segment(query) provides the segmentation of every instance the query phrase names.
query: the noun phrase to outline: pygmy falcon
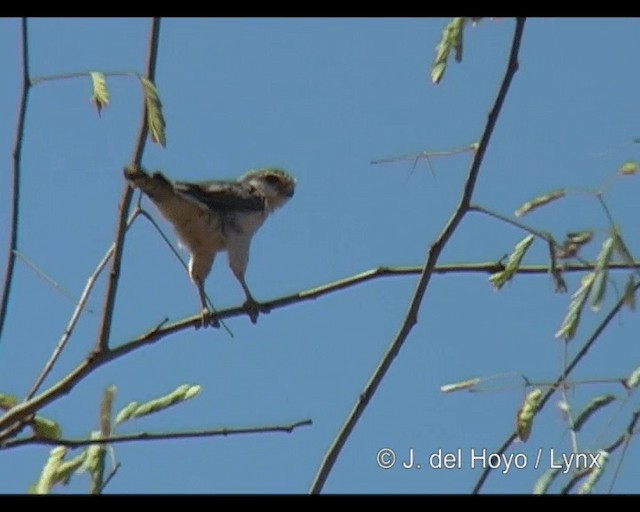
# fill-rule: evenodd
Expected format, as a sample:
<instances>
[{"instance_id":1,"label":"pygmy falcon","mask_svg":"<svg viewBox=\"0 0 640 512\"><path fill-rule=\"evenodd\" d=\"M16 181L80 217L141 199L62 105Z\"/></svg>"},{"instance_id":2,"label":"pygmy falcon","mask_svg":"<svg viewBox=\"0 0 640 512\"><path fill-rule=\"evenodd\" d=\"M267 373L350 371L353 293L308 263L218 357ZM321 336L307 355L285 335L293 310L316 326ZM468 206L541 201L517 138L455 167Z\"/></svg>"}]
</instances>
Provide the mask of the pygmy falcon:
<instances>
[{"instance_id":1,"label":"pygmy falcon","mask_svg":"<svg viewBox=\"0 0 640 512\"><path fill-rule=\"evenodd\" d=\"M205 280L210 272L216 253L226 251L231 269L243 288L246 298L243 307L254 324L262 307L253 297L246 283L245 276L252 237L264 222L270 213L284 205L294 194L296 180L284 170L277 168L260 168L248 171L235 181L220 181L192 182L170 181L161 172L148 173L139 167L125 167L124 174L132 187L141 189L156 206L163 217L173 225L180 242L190 253L188 268L190 277L197 288L201 309L202 327L209 324L218 325L207 305L204 287Z\"/></svg>"}]
</instances>

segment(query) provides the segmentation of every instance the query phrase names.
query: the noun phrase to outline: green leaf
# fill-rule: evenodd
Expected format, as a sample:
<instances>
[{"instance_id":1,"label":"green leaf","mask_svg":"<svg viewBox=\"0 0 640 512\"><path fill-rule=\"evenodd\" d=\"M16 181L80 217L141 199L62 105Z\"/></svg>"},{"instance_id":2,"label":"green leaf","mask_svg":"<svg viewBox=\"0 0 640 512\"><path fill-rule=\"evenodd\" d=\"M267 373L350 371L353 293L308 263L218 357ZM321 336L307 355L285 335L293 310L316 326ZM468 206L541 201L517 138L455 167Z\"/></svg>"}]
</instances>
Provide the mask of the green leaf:
<instances>
[{"instance_id":1,"label":"green leaf","mask_svg":"<svg viewBox=\"0 0 640 512\"><path fill-rule=\"evenodd\" d=\"M447 393L474 388L476 385L480 383L480 378L474 378L467 380L449 384L443 385L440 389L442 393Z\"/></svg>"},{"instance_id":2,"label":"green leaf","mask_svg":"<svg viewBox=\"0 0 640 512\"><path fill-rule=\"evenodd\" d=\"M525 203L518 208L514 213L517 217L521 217L538 208L549 203L565 196L566 194L565 190L559 189L537 197Z\"/></svg>"},{"instance_id":3,"label":"green leaf","mask_svg":"<svg viewBox=\"0 0 640 512\"><path fill-rule=\"evenodd\" d=\"M623 297L624 304L628 306L631 310L635 310L635 292L636 286L635 279L633 274L629 274L624 290Z\"/></svg>"},{"instance_id":4,"label":"green leaf","mask_svg":"<svg viewBox=\"0 0 640 512\"><path fill-rule=\"evenodd\" d=\"M190 399L200 393L202 387L198 385L193 385L183 384L170 393L162 397L154 399L144 403L140 404L133 402L123 409L118 415L115 422L119 423L128 419L137 418L161 411L162 410ZM135 407L132 405L135 403Z\"/></svg>"},{"instance_id":5,"label":"green leaf","mask_svg":"<svg viewBox=\"0 0 640 512\"><path fill-rule=\"evenodd\" d=\"M504 270L495 273L490 276L489 280L496 290L499 290L504 284L510 280L517 271L526 252L534 240L534 235L528 235L517 244L511 254Z\"/></svg>"},{"instance_id":6,"label":"green leaf","mask_svg":"<svg viewBox=\"0 0 640 512\"><path fill-rule=\"evenodd\" d=\"M637 387L640 383L640 366L638 366L629 376L624 382L624 386L628 389L633 389Z\"/></svg>"},{"instance_id":7,"label":"green leaf","mask_svg":"<svg viewBox=\"0 0 640 512\"><path fill-rule=\"evenodd\" d=\"M92 82L92 95L91 100L96 106L98 114L99 116L101 114L101 110L109 104L109 95L104 74L97 72L91 72L90 74Z\"/></svg>"},{"instance_id":8,"label":"green leaf","mask_svg":"<svg viewBox=\"0 0 640 512\"><path fill-rule=\"evenodd\" d=\"M67 448L63 446L59 446L52 449L48 459L44 466L40 477L35 486L35 494L48 494L55 482L55 478L57 471L61 464L63 459L67 452Z\"/></svg>"},{"instance_id":9,"label":"green leaf","mask_svg":"<svg viewBox=\"0 0 640 512\"><path fill-rule=\"evenodd\" d=\"M165 122L162 110L162 104L155 86L151 81L144 77L139 77L143 88L143 92L145 100L147 117L147 123L149 132L149 136L152 141L159 144L163 147L166 147Z\"/></svg>"},{"instance_id":10,"label":"green leaf","mask_svg":"<svg viewBox=\"0 0 640 512\"><path fill-rule=\"evenodd\" d=\"M597 464L594 464L586 480L578 490L578 494L588 494L592 492L593 488L601 477L606 467L606 465L609 459L609 453L604 450L598 451Z\"/></svg>"},{"instance_id":11,"label":"green leaf","mask_svg":"<svg viewBox=\"0 0 640 512\"><path fill-rule=\"evenodd\" d=\"M467 19L463 17L456 17L444 28L441 38L436 48L436 55L431 70L431 79L434 84L438 84L445 72L448 58L453 49L456 61L461 62L463 53L463 30Z\"/></svg>"},{"instance_id":12,"label":"green leaf","mask_svg":"<svg viewBox=\"0 0 640 512\"><path fill-rule=\"evenodd\" d=\"M52 474L47 476L48 482L42 483L43 487L47 485L49 490L56 484L61 483L63 486L68 484L73 474L81 468L86 456L86 450L84 450L75 457L67 461L62 460L57 466ZM38 493L38 489L41 484L42 477L39 481L30 486L28 492L31 494ZM62 445L53 450L66 449Z\"/></svg>"},{"instance_id":13,"label":"green leaf","mask_svg":"<svg viewBox=\"0 0 640 512\"><path fill-rule=\"evenodd\" d=\"M80 452L77 456L67 461L63 461L58 468L55 477L56 483L61 483L64 485L68 484L72 475L81 468L83 464L87 454L87 450L85 449Z\"/></svg>"},{"instance_id":14,"label":"green leaf","mask_svg":"<svg viewBox=\"0 0 640 512\"><path fill-rule=\"evenodd\" d=\"M131 418L133 414L137 408L139 403L136 401L131 402L121 410L117 413L115 420L115 424L118 425Z\"/></svg>"},{"instance_id":15,"label":"green leaf","mask_svg":"<svg viewBox=\"0 0 640 512\"><path fill-rule=\"evenodd\" d=\"M576 432L580 430L584 424L596 411L612 402L616 400L616 396L611 394L605 394L593 398L587 405L578 415L575 420L573 427Z\"/></svg>"},{"instance_id":16,"label":"green leaf","mask_svg":"<svg viewBox=\"0 0 640 512\"><path fill-rule=\"evenodd\" d=\"M456 25L457 25L455 30L452 34L451 46L454 51L455 57L456 62L462 62L463 54L463 44L464 26L466 22L466 19L455 18L459 20Z\"/></svg>"},{"instance_id":17,"label":"green leaf","mask_svg":"<svg viewBox=\"0 0 640 512\"><path fill-rule=\"evenodd\" d=\"M555 478L559 474L560 470L560 461L555 461L554 460L555 464L544 472L536 482L533 489L533 494L538 495L545 494Z\"/></svg>"},{"instance_id":18,"label":"green leaf","mask_svg":"<svg viewBox=\"0 0 640 512\"><path fill-rule=\"evenodd\" d=\"M584 230L577 232L568 232L566 236L567 236L567 241L571 242L576 244L583 245L587 243L592 240L593 236L593 230Z\"/></svg>"},{"instance_id":19,"label":"green leaf","mask_svg":"<svg viewBox=\"0 0 640 512\"><path fill-rule=\"evenodd\" d=\"M44 417L40 416L36 416L33 420L31 425L33 430L36 437L56 440L62 438L62 431L59 425L54 421Z\"/></svg>"},{"instance_id":20,"label":"green leaf","mask_svg":"<svg viewBox=\"0 0 640 512\"><path fill-rule=\"evenodd\" d=\"M614 239L610 237L604 241L596 261L595 272L595 278L593 284L593 290L594 288L592 303L591 307L593 311L598 311L604 298L608 282L608 270L614 246Z\"/></svg>"},{"instance_id":21,"label":"green leaf","mask_svg":"<svg viewBox=\"0 0 640 512\"><path fill-rule=\"evenodd\" d=\"M92 444L87 447L86 451L86 455L80 467L77 471L80 473L86 471L90 474L91 480L90 493L95 494L101 489L104 477L106 446L103 444ZM102 439L101 431L92 431L90 438L93 439Z\"/></svg>"},{"instance_id":22,"label":"green leaf","mask_svg":"<svg viewBox=\"0 0 640 512\"><path fill-rule=\"evenodd\" d=\"M540 401L542 397L542 391L537 388L527 394L523 403L517 414L516 421L516 428L518 437L522 442L526 442L530 436L533 420L537 412Z\"/></svg>"},{"instance_id":23,"label":"green leaf","mask_svg":"<svg viewBox=\"0 0 640 512\"><path fill-rule=\"evenodd\" d=\"M628 249L621 235L620 231L616 227L609 232L614 242L614 247L617 253L625 264L632 267L636 265L633 257L631 253Z\"/></svg>"},{"instance_id":24,"label":"green leaf","mask_svg":"<svg viewBox=\"0 0 640 512\"><path fill-rule=\"evenodd\" d=\"M620 167L618 172L623 175L632 175L638 172L638 163L635 161L627 161Z\"/></svg>"},{"instance_id":25,"label":"green leaf","mask_svg":"<svg viewBox=\"0 0 640 512\"><path fill-rule=\"evenodd\" d=\"M443 76L446 69L446 61L433 65L431 71L431 78L432 82L436 84L439 83Z\"/></svg>"},{"instance_id":26,"label":"green leaf","mask_svg":"<svg viewBox=\"0 0 640 512\"><path fill-rule=\"evenodd\" d=\"M596 273L590 272L583 276L579 289L574 294L567 313L560 328L555 335L556 338L562 338L568 341L574 337L578 327L582 311L590 293Z\"/></svg>"},{"instance_id":27,"label":"green leaf","mask_svg":"<svg viewBox=\"0 0 640 512\"><path fill-rule=\"evenodd\" d=\"M574 257L582 247L591 241L593 237L593 230L586 230L578 232L571 232L567 233L566 237L561 247L556 247L554 253L557 258L566 259Z\"/></svg>"},{"instance_id":28,"label":"green leaf","mask_svg":"<svg viewBox=\"0 0 640 512\"><path fill-rule=\"evenodd\" d=\"M0 393L0 409L5 411L17 405L19 401L17 397L13 395L5 394Z\"/></svg>"},{"instance_id":29,"label":"green leaf","mask_svg":"<svg viewBox=\"0 0 640 512\"><path fill-rule=\"evenodd\" d=\"M112 406L116 391L116 387L113 384L104 390L103 396L100 407L100 430L102 438L106 438L110 436L112 431L111 422Z\"/></svg>"}]
</instances>

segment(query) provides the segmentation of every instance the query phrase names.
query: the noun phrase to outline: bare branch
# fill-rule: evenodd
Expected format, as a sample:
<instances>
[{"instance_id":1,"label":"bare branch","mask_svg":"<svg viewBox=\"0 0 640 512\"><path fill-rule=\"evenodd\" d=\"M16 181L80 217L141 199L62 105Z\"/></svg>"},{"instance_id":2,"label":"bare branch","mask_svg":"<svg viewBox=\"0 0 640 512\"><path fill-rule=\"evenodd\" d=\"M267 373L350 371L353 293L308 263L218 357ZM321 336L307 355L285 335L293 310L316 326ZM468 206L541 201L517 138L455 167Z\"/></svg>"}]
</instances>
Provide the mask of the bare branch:
<instances>
[{"instance_id":1,"label":"bare branch","mask_svg":"<svg viewBox=\"0 0 640 512\"><path fill-rule=\"evenodd\" d=\"M133 189L125 182L120 204L115 239L115 246L104 303L103 314L100 324L95 350L97 352L107 351L111 328L113 307L119 281L121 260L124 246L126 220L133 193ZM160 18L156 17L152 20L147 61L146 79L154 81L160 30ZM132 159L133 165L140 166L148 131L146 111L147 107L144 103L141 124Z\"/></svg>"},{"instance_id":2,"label":"bare branch","mask_svg":"<svg viewBox=\"0 0 640 512\"><path fill-rule=\"evenodd\" d=\"M323 486L342 448L404 343L413 327L417 322L417 314L439 255L468 210L481 164L513 77L518 68L518 53L526 18L517 18L507 68L494 104L490 112L479 144L469 170L460 201L444 229L430 248L419 280L407 313L398 332L376 368L325 456L310 489L310 493L319 493Z\"/></svg>"},{"instance_id":3,"label":"bare branch","mask_svg":"<svg viewBox=\"0 0 640 512\"><path fill-rule=\"evenodd\" d=\"M82 378L108 362L147 345L153 344L163 338L186 329L200 326L201 319L198 314L169 324L162 323L136 338L103 354L92 353L72 371L44 392L7 411L0 418L0 441L10 436L4 430L15 423L22 421L28 416L72 389ZM392 268L384 267L369 270L341 280L265 302L265 306L273 310L293 304L311 300L378 278L399 276L418 275L423 272L422 266ZM499 263L481 263L479 264L445 265L432 268L432 273L438 274L476 272L491 273L501 268ZM217 319L247 315L242 306L217 311ZM546 265L520 267L517 272L530 275L545 274L549 271ZM593 269L595 264L587 265L571 265L563 270L567 272L581 272ZM610 269L626 269L630 266L623 264L610 264ZM635 265L640 268L640 261Z\"/></svg>"},{"instance_id":4,"label":"bare branch","mask_svg":"<svg viewBox=\"0 0 640 512\"><path fill-rule=\"evenodd\" d=\"M279 425L224 428L182 432L150 433L145 432L134 434L128 434L96 439L51 439L31 437L9 440L2 445L2 449L16 448L20 446L33 445L65 446L71 448L100 444L114 444L130 442L149 441L176 439L201 438L251 434L274 433L278 432L289 433L299 427L313 425L312 419L305 419L289 424Z\"/></svg>"},{"instance_id":5,"label":"bare branch","mask_svg":"<svg viewBox=\"0 0 640 512\"><path fill-rule=\"evenodd\" d=\"M11 191L12 197L9 219L9 240L7 252L7 257L2 294L0 298L0 340L2 335L4 324L6 318L15 261L15 252L18 242L18 224L22 146L24 135L26 112L31 85L29 71L28 33L27 18L23 17L21 22L22 68L23 81L22 86L20 104L14 142Z\"/></svg>"}]
</instances>

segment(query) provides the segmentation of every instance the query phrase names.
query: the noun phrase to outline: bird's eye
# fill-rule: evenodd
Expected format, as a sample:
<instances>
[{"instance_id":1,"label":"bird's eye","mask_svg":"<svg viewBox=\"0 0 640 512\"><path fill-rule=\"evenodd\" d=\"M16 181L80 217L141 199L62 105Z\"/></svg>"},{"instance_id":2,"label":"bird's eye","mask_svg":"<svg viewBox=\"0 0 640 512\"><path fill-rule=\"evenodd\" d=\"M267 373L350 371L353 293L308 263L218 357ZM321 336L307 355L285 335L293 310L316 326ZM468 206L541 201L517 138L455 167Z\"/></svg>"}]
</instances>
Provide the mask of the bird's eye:
<instances>
[{"instance_id":1,"label":"bird's eye","mask_svg":"<svg viewBox=\"0 0 640 512\"><path fill-rule=\"evenodd\" d=\"M278 176L274 175L269 175L265 176L265 181L270 184L275 185L279 184L281 180L280 179Z\"/></svg>"}]
</instances>

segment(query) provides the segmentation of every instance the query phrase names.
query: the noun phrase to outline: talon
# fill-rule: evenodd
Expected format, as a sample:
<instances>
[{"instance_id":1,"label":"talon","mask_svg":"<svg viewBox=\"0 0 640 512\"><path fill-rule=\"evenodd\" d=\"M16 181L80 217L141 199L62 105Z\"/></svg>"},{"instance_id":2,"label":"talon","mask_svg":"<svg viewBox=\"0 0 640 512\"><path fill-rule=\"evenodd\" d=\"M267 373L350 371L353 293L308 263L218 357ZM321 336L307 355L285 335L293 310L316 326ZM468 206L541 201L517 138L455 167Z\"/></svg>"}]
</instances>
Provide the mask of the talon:
<instances>
[{"instance_id":1,"label":"talon","mask_svg":"<svg viewBox=\"0 0 640 512\"><path fill-rule=\"evenodd\" d=\"M220 322L209 309L203 309L201 313L201 320L200 325L196 324L196 329L205 328L209 326L209 325L215 328L220 328Z\"/></svg>"},{"instance_id":2,"label":"talon","mask_svg":"<svg viewBox=\"0 0 640 512\"><path fill-rule=\"evenodd\" d=\"M252 299L247 299L243 305L243 309L246 311L250 318L252 323L255 324L257 323L257 318L258 318L261 307L259 303Z\"/></svg>"}]
</instances>

